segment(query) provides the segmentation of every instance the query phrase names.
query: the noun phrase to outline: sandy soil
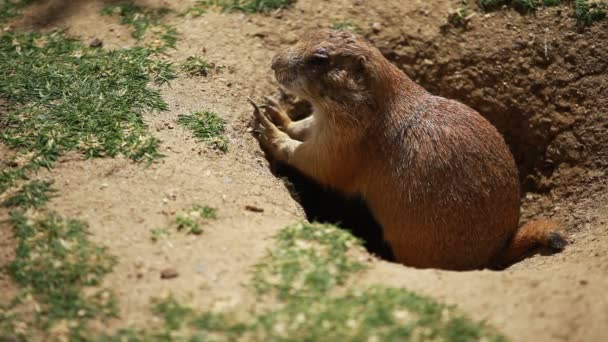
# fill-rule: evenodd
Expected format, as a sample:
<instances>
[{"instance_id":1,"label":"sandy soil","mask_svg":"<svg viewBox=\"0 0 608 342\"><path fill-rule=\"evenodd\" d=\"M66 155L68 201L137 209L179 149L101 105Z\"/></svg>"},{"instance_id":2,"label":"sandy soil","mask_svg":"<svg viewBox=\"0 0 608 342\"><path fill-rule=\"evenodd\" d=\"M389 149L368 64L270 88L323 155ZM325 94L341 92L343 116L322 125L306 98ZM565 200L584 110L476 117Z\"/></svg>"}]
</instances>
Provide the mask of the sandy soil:
<instances>
[{"instance_id":1,"label":"sandy soil","mask_svg":"<svg viewBox=\"0 0 608 342\"><path fill-rule=\"evenodd\" d=\"M485 108L478 98L489 93L470 93L492 85L466 81L476 76L459 80L470 87L450 92L451 61L458 59L462 75L482 74L493 61L482 45L497 46L502 36L484 36L480 32L513 18L523 38L541 25L510 11L474 19L471 32L441 33L441 26L458 1L300 0L292 8L267 15L228 14L211 11L198 18L169 17L167 22L176 26L180 35L177 47L168 58L176 62L196 53L226 67L203 78L181 76L161 90L170 110L145 116L155 135L162 140L162 153L167 156L147 168L122 159L83 160L77 155L66 156L52 171L39 176L54 179L61 195L50 203L53 210L88 221L95 241L109 247L120 263L105 282L119 295L122 319L113 326L143 325L154 320L148 313L150 298L170 292L198 307L229 309L251 301L242 285L249 279L249 269L273 243L272 235L286 225L304 218L304 212L280 180L273 176L254 138L247 132L252 113L245 99L277 92L269 67L271 57L279 49L292 43L307 29L326 26L351 18L400 66L430 89L489 111L503 105L500 97L494 107ZM591 148L583 157L568 160L569 176L542 188L543 193L529 193L524 199L527 217L539 213L563 219L571 245L558 255L537 255L503 271L448 272L436 270L418 270L379 260L357 281L402 286L458 306L473 318L486 320L515 341L597 341L607 338L608 312L608 201L601 153ZM30 7L16 27L40 30L68 27L68 34L87 40L102 38L105 49L134 45L127 28L118 24L115 18L99 16L103 2L82 0L70 2L54 1ZM534 178L529 189L538 190L539 177L551 178L546 169L539 166L555 136L568 132L590 132L590 118L579 131L572 125L561 126L551 139L527 140L528 135L538 137L536 131L516 137L516 126L505 123L501 130L510 136L524 176ZM197 110L212 110L229 122L230 151L221 155L195 141L187 131L174 123L178 115ZM182 236L177 234L157 243L150 242L150 229L166 226L176 212L197 203L219 208L219 219L206 227L203 236ZM184 10L195 1L136 1L141 4ZM0 229L0 262L10 261L12 240ZM604 27L581 33L566 25L559 27L557 37L572 31L593 45L593 34ZM181 274L174 280L160 280L159 271L171 266ZM600 85L599 92L607 90L606 73L594 75ZM550 83L560 75L543 72L539 81ZM606 102L597 101L595 112L607 114ZM263 214L246 211L246 204L264 208ZM525 154L525 148L540 141L545 146ZM477 55L487 63L477 67L475 58L462 61L467 56ZM0 278L0 289L11 289L8 279ZM544 113L531 110L525 113L525 120ZM437 58L434 62L441 72L429 67L429 58ZM543 70L542 66L531 64L529 68ZM594 96L589 87L580 89ZM555 161L552 171L562 165ZM430 48L420 52L425 42ZM442 53L442 43L450 49ZM542 11L539 20L549 16ZM495 116L494 123L504 122ZM571 107L587 103L570 103ZM527 63L516 59L512 63ZM512 113L506 110L496 115Z\"/></svg>"}]
</instances>

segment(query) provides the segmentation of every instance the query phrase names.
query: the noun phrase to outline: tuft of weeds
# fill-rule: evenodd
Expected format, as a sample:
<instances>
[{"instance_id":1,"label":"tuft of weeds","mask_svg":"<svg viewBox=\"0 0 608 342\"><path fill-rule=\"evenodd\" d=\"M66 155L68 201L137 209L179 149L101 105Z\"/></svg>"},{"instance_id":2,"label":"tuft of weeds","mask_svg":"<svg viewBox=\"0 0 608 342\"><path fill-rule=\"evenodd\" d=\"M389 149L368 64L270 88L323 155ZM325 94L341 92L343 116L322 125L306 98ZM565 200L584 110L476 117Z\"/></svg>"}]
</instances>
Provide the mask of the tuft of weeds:
<instances>
[{"instance_id":1,"label":"tuft of weeds","mask_svg":"<svg viewBox=\"0 0 608 342\"><path fill-rule=\"evenodd\" d=\"M468 4L468 0L464 0L460 2L460 6L456 9L452 11L448 14L448 18L447 21L449 25L456 27L460 27L466 29L471 19L475 15L471 11Z\"/></svg>"},{"instance_id":2,"label":"tuft of weeds","mask_svg":"<svg viewBox=\"0 0 608 342\"><path fill-rule=\"evenodd\" d=\"M155 48L161 51L167 48L174 48L177 41L177 32L174 27L160 23L160 19L171 12L168 8L164 7L152 9L141 7L129 1L113 4L110 4L103 8L101 12L102 15L116 15L120 16L122 25L128 25L133 27L133 31L132 36L139 41L143 39L147 32L151 33L153 37L151 44Z\"/></svg>"},{"instance_id":3,"label":"tuft of weeds","mask_svg":"<svg viewBox=\"0 0 608 342\"><path fill-rule=\"evenodd\" d=\"M176 216L175 221L171 224L171 228L179 231L183 231L188 234L199 235L203 233L203 228L201 227L209 221L217 218L217 209L206 206L201 206L195 205L189 209L178 213ZM160 228L151 230L151 241L156 242L170 234L170 229L166 228Z\"/></svg>"},{"instance_id":4,"label":"tuft of weeds","mask_svg":"<svg viewBox=\"0 0 608 342\"><path fill-rule=\"evenodd\" d=\"M96 246L88 240L87 225L81 221L63 218L53 213L45 214L37 218L28 218L22 211L12 211L10 220L18 243L15 260L8 265L8 271L17 284L31 292L37 302L41 304L35 319L42 327L47 328L58 322L67 322L73 335L80 335L87 319L111 317L118 313L112 292L101 290L91 295L85 295L83 290L88 287L99 285L103 276L111 271L116 261L104 248Z\"/></svg>"},{"instance_id":5,"label":"tuft of weeds","mask_svg":"<svg viewBox=\"0 0 608 342\"><path fill-rule=\"evenodd\" d=\"M1 205L5 207L19 207L24 209L37 208L41 208L53 197L56 190L51 187L52 183L53 182L36 180L25 184L12 196L1 202Z\"/></svg>"},{"instance_id":6,"label":"tuft of weeds","mask_svg":"<svg viewBox=\"0 0 608 342\"><path fill-rule=\"evenodd\" d=\"M216 114L212 112L204 111L206 112L197 112L187 115L180 115L177 120L178 123L191 130L196 138L223 152L227 152L228 148L228 139L224 136L225 130L225 121Z\"/></svg>"},{"instance_id":7,"label":"tuft of weeds","mask_svg":"<svg viewBox=\"0 0 608 342\"><path fill-rule=\"evenodd\" d=\"M208 0L200 2L209 6L217 6L227 11L240 11L250 13L268 12L274 10L284 8L296 2L296 0Z\"/></svg>"},{"instance_id":8,"label":"tuft of weeds","mask_svg":"<svg viewBox=\"0 0 608 342\"><path fill-rule=\"evenodd\" d=\"M169 230L166 228L155 228L155 229L150 230L151 234L150 238L152 242L157 242L170 234Z\"/></svg>"},{"instance_id":9,"label":"tuft of weeds","mask_svg":"<svg viewBox=\"0 0 608 342\"><path fill-rule=\"evenodd\" d=\"M187 9L182 13L180 13L180 16L189 16L193 18L197 18L201 16L206 12L206 8L207 6L206 1L196 1L196 3L192 6Z\"/></svg>"},{"instance_id":10,"label":"tuft of weeds","mask_svg":"<svg viewBox=\"0 0 608 342\"><path fill-rule=\"evenodd\" d=\"M184 72L190 76L204 76L204 77L208 76L209 70L216 66L212 63L208 62L201 57L197 56L190 56L180 64L180 69Z\"/></svg>"},{"instance_id":11,"label":"tuft of weeds","mask_svg":"<svg viewBox=\"0 0 608 342\"><path fill-rule=\"evenodd\" d=\"M603 1L585 0L576 0L575 5L575 15L578 21L581 25L586 26L590 25L597 21L600 21L608 17L608 3Z\"/></svg>"},{"instance_id":12,"label":"tuft of weeds","mask_svg":"<svg viewBox=\"0 0 608 342\"><path fill-rule=\"evenodd\" d=\"M204 222L213 219L217 219L217 210L206 206L203 207L199 206L195 206L186 212L179 213L176 218L175 224L178 231L185 231L190 234L199 235L203 233L201 226Z\"/></svg>"},{"instance_id":13,"label":"tuft of weeds","mask_svg":"<svg viewBox=\"0 0 608 342\"><path fill-rule=\"evenodd\" d=\"M360 34L363 32L363 31L360 26L350 20L346 20L344 21L336 22L331 25L330 27L331 29L340 30L345 30Z\"/></svg>"},{"instance_id":14,"label":"tuft of weeds","mask_svg":"<svg viewBox=\"0 0 608 342\"><path fill-rule=\"evenodd\" d=\"M26 167L11 166L0 169L0 194L4 193L18 180L26 179L26 171L29 169Z\"/></svg>"},{"instance_id":15,"label":"tuft of weeds","mask_svg":"<svg viewBox=\"0 0 608 342\"><path fill-rule=\"evenodd\" d=\"M24 169L35 169L39 167L51 167L57 158L69 151L79 151L88 158L123 155L136 161L151 161L161 156L157 149L159 141L150 134L141 116L144 110L166 110L166 105L158 92L147 87L149 82L163 83L174 77L170 65L150 58L152 50L142 48L108 51L84 47L80 42L66 37L62 33L38 34L8 32L0 36L0 92L14 109L7 114L7 125L0 133L0 141L24 155L29 155L29 160L20 168L6 168L0 175L0 184L6 184L20 177Z\"/></svg>"}]
</instances>

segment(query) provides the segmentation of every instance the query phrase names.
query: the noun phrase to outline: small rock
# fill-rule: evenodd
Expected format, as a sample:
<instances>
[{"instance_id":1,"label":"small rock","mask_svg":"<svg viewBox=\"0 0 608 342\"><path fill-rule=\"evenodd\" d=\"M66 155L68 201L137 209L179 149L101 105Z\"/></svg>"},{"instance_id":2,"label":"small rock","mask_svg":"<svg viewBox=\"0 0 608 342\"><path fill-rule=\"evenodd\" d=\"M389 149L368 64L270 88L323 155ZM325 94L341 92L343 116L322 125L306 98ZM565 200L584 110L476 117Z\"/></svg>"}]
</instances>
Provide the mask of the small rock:
<instances>
[{"instance_id":1,"label":"small rock","mask_svg":"<svg viewBox=\"0 0 608 342\"><path fill-rule=\"evenodd\" d=\"M246 204L245 209L252 212L260 213L264 212L264 209L253 205L247 205Z\"/></svg>"},{"instance_id":2,"label":"small rock","mask_svg":"<svg viewBox=\"0 0 608 342\"><path fill-rule=\"evenodd\" d=\"M177 277L179 276L178 271L172 268L169 268L162 270L160 274L161 278L162 279L172 279Z\"/></svg>"},{"instance_id":3,"label":"small rock","mask_svg":"<svg viewBox=\"0 0 608 342\"><path fill-rule=\"evenodd\" d=\"M382 25L378 22L376 22L372 24L372 29L374 33L379 33L382 29Z\"/></svg>"},{"instance_id":4,"label":"small rock","mask_svg":"<svg viewBox=\"0 0 608 342\"><path fill-rule=\"evenodd\" d=\"M99 48L103 46L103 41L100 39L98 38L96 38L92 40L89 45L92 48Z\"/></svg>"}]
</instances>

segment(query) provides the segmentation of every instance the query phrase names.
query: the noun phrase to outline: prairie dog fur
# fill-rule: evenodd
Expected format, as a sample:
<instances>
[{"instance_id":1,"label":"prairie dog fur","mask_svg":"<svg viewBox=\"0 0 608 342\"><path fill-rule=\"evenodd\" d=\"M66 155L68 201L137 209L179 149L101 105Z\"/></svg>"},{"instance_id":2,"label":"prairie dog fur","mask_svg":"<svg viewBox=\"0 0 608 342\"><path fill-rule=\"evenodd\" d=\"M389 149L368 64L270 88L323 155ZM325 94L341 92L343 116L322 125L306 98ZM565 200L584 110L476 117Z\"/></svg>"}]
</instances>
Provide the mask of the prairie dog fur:
<instances>
[{"instance_id":1,"label":"prairie dog fur","mask_svg":"<svg viewBox=\"0 0 608 342\"><path fill-rule=\"evenodd\" d=\"M289 164L321 183L347 194L357 194L364 198L383 230L383 235L400 263L413 267L464 270L503 265L519 260L531 249L541 244L560 250L565 246L565 241L557 232L557 223L540 219L518 228L520 211L518 173L513 157L499 132L476 111L459 102L432 95L411 80L363 38L346 31L321 30L308 33L300 42L276 55L271 64L277 80L287 90L310 102L313 107L313 115L301 121L292 121L275 101L270 100L263 112L256 107L254 113L265 130L257 139L272 157Z\"/></svg>"}]
</instances>

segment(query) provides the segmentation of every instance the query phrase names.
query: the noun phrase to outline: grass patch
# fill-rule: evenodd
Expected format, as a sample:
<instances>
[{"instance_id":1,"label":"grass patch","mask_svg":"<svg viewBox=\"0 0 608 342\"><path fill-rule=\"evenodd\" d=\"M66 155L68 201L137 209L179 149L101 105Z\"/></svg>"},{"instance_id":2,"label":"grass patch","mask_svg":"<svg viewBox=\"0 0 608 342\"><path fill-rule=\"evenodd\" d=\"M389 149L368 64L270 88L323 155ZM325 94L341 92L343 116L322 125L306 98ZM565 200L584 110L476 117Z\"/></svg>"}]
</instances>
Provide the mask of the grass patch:
<instances>
[{"instance_id":1,"label":"grass patch","mask_svg":"<svg viewBox=\"0 0 608 342\"><path fill-rule=\"evenodd\" d=\"M391 341L403 340L424 341L504 341L503 336L482 323L473 322L452 308L406 290L376 286L365 288L346 287L346 282L350 277L365 268L365 263L353 259L352 252L363 249L359 240L344 231L329 225L302 223L285 228L277 235L278 245L255 267L253 276L254 292L258 303L254 309L248 308L231 313L200 312L181 304L171 297L156 301L152 310L164 322L156 327L144 330L124 330L113 336L105 336L101 341L143 341L154 340L169 341L179 336L180 340L197 341L234 341L238 340L269 341ZM264 296L274 294L278 302L271 306L265 306Z\"/></svg>"},{"instance_id":2,"label":"grass patch","mask_svg":"<svg viewBox=\"0 0 608 342\"><path fill-rule=\"evenodd\" d=\"M600 21L607 18L608 8L608 3L603 1L583 0L576 0L575 5L575 13L576 17L580 24L586 26L590 25L595 22Z\"/></svg>"},{"instance_id":3,"label":"grass patch","mask_svg":"<svg viewBox=\"0 0 608 342\"><path fill-rule=\"evenodd\" d=\"M174 77L170 64L150 58L157 50L142 47L113 51L90 48L57 32L46 34L8 32L0 34L0 89L2 108L0 142L14 150L16 157L3 161L0 171L0 194L9 190L17 180L28 178L28 174L42 167L51 168L59 157L70 151L78 152L89 158L123 155L135 161L150 162L161 155L156 151L159 143L149 132L140 114L145 110L163 110L167 107L157 91L148 88L149 82L165 83ZM12 209L10 221L17 243L16 258L6 269L23 292L11 305L3 306L0 315L0 339L30 340L40 335L66 340L89 340L88 322L117 315L117 308L112 291L96 288L104 276L112 270L115 260L106 250L90 242L86 223L44 211L44 204L55 194L50 182L34 181L25 184L1 202Z\"/></svg>"},{"instance_id":4,"label":"grass patch","mask_svg":"<svg viewBox=\"0 0 608 342\"><path fill-rule=\"evenodd\" d=\"M12 196L1 202L1 205L5 207L20 207L24 209L35 208L41 208L53 197L56 190L51 187L52 183L53 182L36 180L25 184Z\"/></svg>"},{"instance_id":5,"label":"grass patch","mask_svg":"<svg viewBox=\"0 0 608 342\"><path fill-rule=\"evenodd\" d=\"M214 68L216 66L212 63L208 62L201 57L197 56L190 56L180 64L180 70L190 76L202 76L206 77L208 74L210 69Z\"/></svg>"},{"instance_id":6,"label":"grass patch","mask_svg":"<svg viewBox=\"0 0 608 342\"><path fill-rule=\"evenodd\" d=\"M350 20L346 20L344 21L336 22L331 25L330 27L331 29L340 30L345 30L360 34L360 33L364 32L363 31L360 26L359 26Z\"/></svg>"},{"instance_id":7,"label":"grass patch","mask_svg":"<svg viewBox=\"0 0 608 342\"><path fill-rule=\"evenodd\" d=\"M136 161L150 161L161 156L157 150L159 141L150 134L140 114L145 110L166 110L166 105L158 92L147 87L151 80L161 85L174 77L170 64L150 58L152 50L143 48L109 51L85 47L80 42L66 37L62 33L38 34L6 32L0 38L0 92L12 109L6 115L6 127L0 131L0 141L29 159L18 167L8 167L0 171L0 190L5 189L15 180L23 177L26 171L40 167L51 167L58 157L70 151L79 151L88 158L123 155Z\"/></svg>"},{"instance_id":8,"label":"grass patch","mask_svg":"<svg viewBox=\"0 0 608 342\"><path fill-rule=\"evenodd\" d=\"M55 324L67 324L72 336L80 336L84 331L86 321L93 318L102 318L116 316L117 310L112 293L106 290L100 290L92 294L84 295L84 288L99 285L103 277L112 270L116 260L105 249L95 245L88 240L87 225L82 221L65 219L53 213L43 214L35 218L30 218L20 211L12 211L10 220L18 243L15 260L8 265L8 272L19 286L32 294L36 303L37 309L32 323L45 329L51 328Z\"/></svg>"},{"instance_id":9,"label":"grass patch","mask_svg":"<svg viewBox=\"0 0 608 342\"><path fill-rule=\"evenodd\" d=\"M0 0L0 23L4 23L9 19L18 16L20 13L20 9L38 0Z\"/></svg>"},{"instance_id":10,"label":"grass patch","mask_svg":"<svg viewBox=\"0 0 608 342\"><path fill-rule=\"evenodd\" d=\"M180 115L177 120L178 123L191 130L196 138L205 143L223 152L227 152L228 148L228 139L224 136L225 130L225 121L216 114L212 112L197 112L187 115Z\"/></svg>"},{"instance_id":11,"label":"grass patch","mask_svg":"<svg viewBox=\"0 0 608 342\"><path fill-rule=\"evenodd\" d=\"M296 2L296 0L207 0L199 2L201 5L216 6L228 11L239 11L249 13L257 13L261 12L263 13L282 8L284 8Z\"/></svg>"},{"instance_id":12,"label":"grass patch","mask_svg":"<svg viewBox=\"0 0 608 342\"><path fill-rule=\"evenodd\" d=\"M347 255L348 249L360 245L360 241L348 233L329 225L296 224L281 231L277 237L278 245L263 261L256 266L256 271L253 280L256 289L260 295L274 291L282 301L294 298L304 298L319 297L324 295L335 286L344 284L350 274L364 268L364 264L353 260Z\"/></svg>"},{"instance_id":13,"label":"grass patch","mask_svg":"<svg viewBox=\"0 0 608 342\"><path fill-rule=\"evenodd\" d=\"M167 48L175 48L177 40L177 32L174 27L160 23L160 20L171 11L165 7L152 9L139 6L130 1L113 4L108 5L101 10L101 15L118 15L121 19L120 24L133 27L132 36L139 41L144 39L146 35L150 35L151 37L149 42L150 46L161 51Z\"/></svg>"},{"instance_id":14,"label":"grass patch","mask_svg":"<svg viewBox=\"0 0 608 342\"><path fill-rule=\"evenodd\" d=\"M498 9L504 6L512 7L522 13L530 13L535 12L540 6L557 6L567 2L570 3L573 1L551 0L478 0L481 9L485 11L490 11ZM574 3L575 10L574 14L581 26L589 26L595 22L603 20L608 17L608 3L604 0L575 0Z\"/></svg>"}]
</instances>

